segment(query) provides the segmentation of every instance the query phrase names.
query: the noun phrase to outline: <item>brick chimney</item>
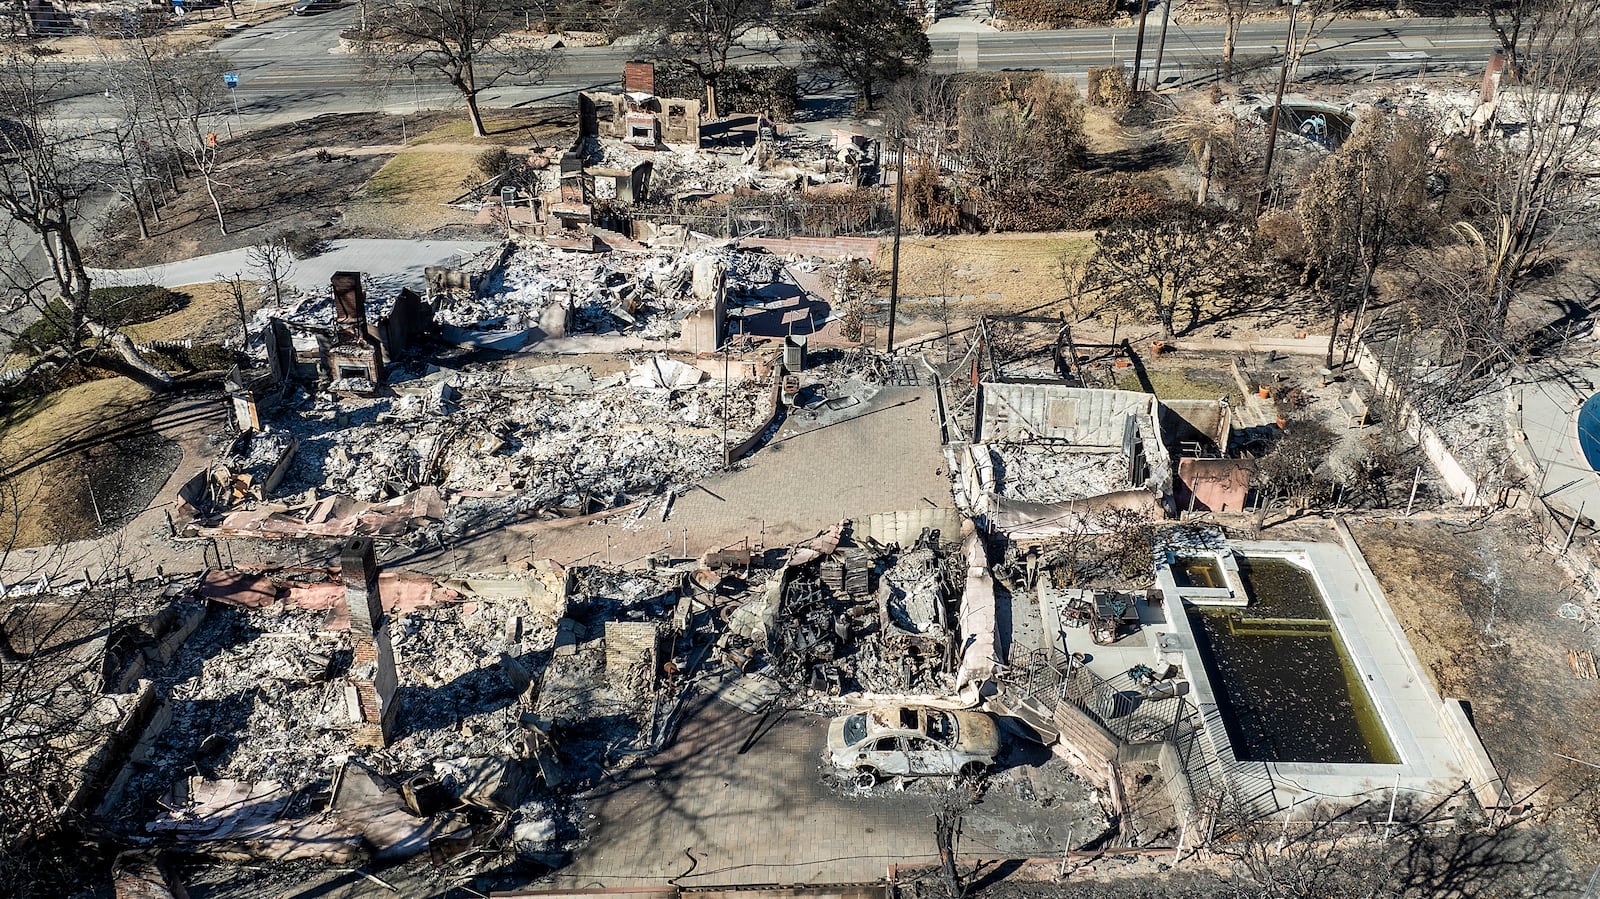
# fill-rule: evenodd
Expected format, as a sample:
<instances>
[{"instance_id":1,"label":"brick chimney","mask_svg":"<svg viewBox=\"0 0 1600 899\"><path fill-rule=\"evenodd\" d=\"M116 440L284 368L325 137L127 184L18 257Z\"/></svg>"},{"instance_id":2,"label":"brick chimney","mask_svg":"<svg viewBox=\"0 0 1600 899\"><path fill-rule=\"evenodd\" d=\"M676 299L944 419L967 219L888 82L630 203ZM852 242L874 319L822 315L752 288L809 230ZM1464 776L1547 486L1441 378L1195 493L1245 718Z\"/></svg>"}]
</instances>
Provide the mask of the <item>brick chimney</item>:
<instances>
[{"instance_id":1,"label":"brick chimney","mask_svg":"<svg viewBox=\"0 0 1600 899\"><path fill-rule=\"evenodd\" d=\"M647 61L632 61L624 64L622 81L624 92L640 92L655 95L655 77L654 64Z\"/></svg>"},{"instance_id":2,"label":"brick chimney","mask_svg":"<svg viewBox=\"0 0 1600 899\"><path fill-rule=\"evenodd\" d=\"M357 335L365 335L367 322L366 313L366 298L360 272L334 272L330 278L330 286L334 301L336 321L341 332L350 331ZM364 338L356 336L357 341Z\"/></svg>"},{"instance_id":3,"label":"brick chimney","mask_svg":"<svg viewBox=\"0 0 1600 899\"><path fill-rule=\"evenodd\" d=\"M345 543L341 555L341 572L349 613L353 658L346 688L347 705L354 725L353 741L359 746L385 746L390 739L397 708L397 678L387 616L383 613L378 583L378 571L372 539L357 536Z\"/></svg>"}]
</instances>

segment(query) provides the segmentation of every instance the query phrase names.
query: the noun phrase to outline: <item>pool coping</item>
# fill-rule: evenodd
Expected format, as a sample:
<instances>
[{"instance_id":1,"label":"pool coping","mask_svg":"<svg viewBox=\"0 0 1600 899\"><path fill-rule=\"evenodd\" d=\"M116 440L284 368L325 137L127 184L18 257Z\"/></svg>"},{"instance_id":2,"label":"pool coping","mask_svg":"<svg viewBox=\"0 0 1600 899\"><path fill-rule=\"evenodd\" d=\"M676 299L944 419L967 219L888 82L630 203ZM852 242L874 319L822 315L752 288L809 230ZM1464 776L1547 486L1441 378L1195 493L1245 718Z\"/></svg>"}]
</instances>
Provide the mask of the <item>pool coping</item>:
<instances>
[{"instance_id":1,"label":"pool coping","mask_svg":"<svg viewBox=\"0 0 1600 899\"><path fill-rule=\"evenodd\" d=\"M1180 597L1193 592L1176 586L1166 565L1159 565L1156 573L1168 628L1155 642L1158 659L1180 661L1206 726L1201 731L1224 770L1246 780L1259 777L1259 789L1272 791L1280 806L1314 796L1353 799L1367 793L1403 788L1443 793L1469 780L1471 745L1463 746L1459 727L1450 726L1446 702L1438 696L1354 543L1296 541L1231 542L1227 549L1247 556L1283 558L1306 569L1311 575L1353 667L1364 682L1371 703L1400 761L1394 764L1243 761L1237 757L1221 717L1213 687ZM1180 555L1198 555L1207 552L1183 550Z\"/></svg>"}]
</instances>

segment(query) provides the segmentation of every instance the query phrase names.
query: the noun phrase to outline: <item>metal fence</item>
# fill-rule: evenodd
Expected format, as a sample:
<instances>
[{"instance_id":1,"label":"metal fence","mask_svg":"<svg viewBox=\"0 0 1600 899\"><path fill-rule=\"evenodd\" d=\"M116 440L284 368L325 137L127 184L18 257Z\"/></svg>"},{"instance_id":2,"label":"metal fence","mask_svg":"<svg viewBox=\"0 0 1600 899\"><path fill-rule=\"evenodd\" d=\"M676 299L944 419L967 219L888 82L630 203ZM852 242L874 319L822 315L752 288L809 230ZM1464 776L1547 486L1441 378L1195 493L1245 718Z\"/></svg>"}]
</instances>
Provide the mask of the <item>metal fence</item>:
<instances>
[{"instance_id":1,"label":"metal fence","mask_svg":"<svg viewBox=\"0 0 1600 899\"><path fill-rule=\"evenodd\" d=\"M1051 651L1040 650L1021 654L1012 661L1011 683L1029 696L1053 709L1061 702L1068 702L1097 721L1120 740L1129 744L1160 743L1172 738L1194 707L1185 697L1151 700L1144 698L1134 677L1124 672L1111 680L1098 675L1085 664L1069 656L1063 657Z\"/></svg>"}]
</instances>

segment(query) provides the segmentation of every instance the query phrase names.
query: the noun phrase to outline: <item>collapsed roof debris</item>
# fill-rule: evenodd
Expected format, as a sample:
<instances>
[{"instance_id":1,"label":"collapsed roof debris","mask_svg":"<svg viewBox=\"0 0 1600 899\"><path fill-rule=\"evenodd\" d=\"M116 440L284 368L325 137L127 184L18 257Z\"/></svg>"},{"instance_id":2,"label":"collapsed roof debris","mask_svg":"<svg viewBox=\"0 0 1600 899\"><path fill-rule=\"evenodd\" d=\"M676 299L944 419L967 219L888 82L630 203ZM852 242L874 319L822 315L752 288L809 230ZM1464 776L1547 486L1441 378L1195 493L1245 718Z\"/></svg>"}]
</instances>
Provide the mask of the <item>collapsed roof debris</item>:
<instances>
[{"instance_id":1,"label":"collapsed roof debris","mask_svg":"<svg viewBox=\"0 0 1600 899\"><path fill-rule=\"evenodd\" d=\"M627 333L649 340L669 340L680 336L683 319L695 311L712 308L721 288L713 272L726 263L730 250L714 248L675 254L629 252L595 253L573 252L537 242L518 242L496 257L480 257L468 270L481 270L479 290L453 293L444 299L436 317L445 326L479 331L522 332L537 327L547 333Z\"/></svg>"},{"instance_id":2,"label":"collapsed roof debris","mask_svg":"<svg viewBox=\"0 0 1600 899\"><path fill-rule=\"evenodd\" d=\"M1118 452L1076 452L1062 447L999 443L987 447L994 461L996 482L1000 495L1031 502L1047 503L1098 496L1138 486L1129 482L1129 458Z\"/></svg>"},{"instance_id":3,"label":"collapsed roof debris","mask_svg":"<svg viewBox=\"0 0 1600 899\"><path fill-rule=\"evenodd\" d=\"M663 490L679 491L721 467L724 437L736 444L761 427L768 413L763 388L749 383L731 386L724 416L724 390L697 367L668 359L645 359L636 368L639 376L595 378L587 368L532 373L535 379L523 380L514 373L439 373L418 386L425 396L352 402L311 401L291 427L301 437L301 448L284 487L291 492L313 489L346 494L367 502L397 496L429 483L456 492L517 494L521 509L595 510L614 507ZM666 385L659 374L670 369L672 374Z\"/></svg>"},{"instance_id":4,"label":"collapsed roof debris","mask_svg":"<svg viewBox=\"0 0 1600 899\"><path fill-rule=\"evenodd\" d=\"M347 862L369 852L378 857L404 857L428 850L452 858L463 848L448 841L466 826L474 839L550 815L527 802L538 782L557 782L549 740L527 717L532 702L524 697L541 670L565 601L563 571L540 569L519 577L461 579L461 593L425 578L380 576L371 562L371 541L356 541L344 554L361 591L317 571L278 579L220 576L202 592L213 597L213 613L158 678L168 697L169 718L126 788L112 800L120 819L151 821L148 830L229 857L310 858ZM378 711L387 744L362 736L367 716L362 686L375 681L383 698L385 679L403 684ZM376 674L365 673L364 649L375 637L380 643ZM364 594L382 621L345 603L352 593ZM381 651L392 636L392 658ZM463 804L484 812L452 811Z\"/></svg>"},{"instance_id":5,"label":"collapsed roof debris","mask_svg":"<svg viewBox=\"0 0 1600 899\"><path fill-rule=\"evenodd\" d=\"M728 628L717 642L719 660L734 672L774 678L790 693L807 689L833 696L856 692L943 696L954 688L953 661L958 654L954 623L961 600L961 559L938 528L925 529L906 551L841 526L797 549L784 568L767 580L760 596L754 593L728 615Z\"/></svg>"}]
</instances>

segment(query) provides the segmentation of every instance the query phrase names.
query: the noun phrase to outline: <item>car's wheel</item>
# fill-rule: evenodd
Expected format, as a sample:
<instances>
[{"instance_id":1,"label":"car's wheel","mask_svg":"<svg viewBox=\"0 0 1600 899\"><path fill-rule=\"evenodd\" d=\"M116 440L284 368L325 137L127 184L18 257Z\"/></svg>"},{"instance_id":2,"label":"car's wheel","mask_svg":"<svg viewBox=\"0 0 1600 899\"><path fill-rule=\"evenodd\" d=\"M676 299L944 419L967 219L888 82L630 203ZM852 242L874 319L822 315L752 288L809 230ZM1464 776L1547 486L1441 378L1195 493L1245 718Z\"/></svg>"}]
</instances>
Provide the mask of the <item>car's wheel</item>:
<instances>
[{"instance_id":1,"label":"car's wheel","mask_svg":"<svg viewBox=\"0 0 1600 899\"><path fill-rule=\"evenodd\" d=\"M959 773L962 777L975 780L981 778L986 772L987 766L981 762L975 761L971 761L962 766Z\"/></svg>"},{"instance_id":2,"label":"car's wheel","mask_svg":"<svg viewBox=\"0 0 1600 899\"><path fill-rule=\"evenodd\" d=\"M875 785L880 779L880 773L874 768L870 766L861 766L854 769L854 782L857 787L863 789L868 789Z\"/></svg>"}]
</instances>

